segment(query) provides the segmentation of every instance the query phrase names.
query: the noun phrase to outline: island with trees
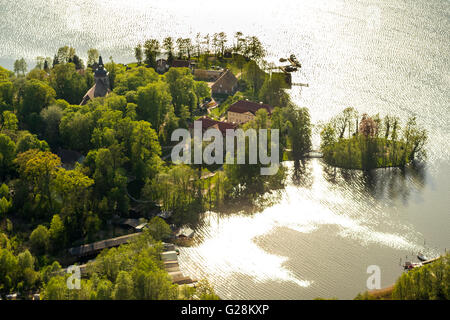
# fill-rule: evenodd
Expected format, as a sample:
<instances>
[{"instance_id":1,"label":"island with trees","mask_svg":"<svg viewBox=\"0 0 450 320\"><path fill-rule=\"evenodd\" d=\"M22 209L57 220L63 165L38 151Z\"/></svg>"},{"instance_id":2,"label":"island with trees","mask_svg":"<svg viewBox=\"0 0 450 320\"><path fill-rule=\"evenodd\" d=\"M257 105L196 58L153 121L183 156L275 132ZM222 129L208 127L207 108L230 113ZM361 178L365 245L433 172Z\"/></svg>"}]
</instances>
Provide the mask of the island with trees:
<instances>
[{"instance_id":1,"label":"island with trees","mask_svg":"<svg viewBox=\"0 0 450 320\"><path fill-rule=\"evenodd\" d=\"M427 140L427 132L418 126L415 117L410 118L402 128L400 118L393 116L379 117L379 115L371 116L364 114L360 116L354 108L346 108L342 113L336 116L328 123L323 126L321 133L321 149L326 163L338 167L350 169L361 169L368 170L376 168L403 167L415 160L423 159L426 155L425 145Z\"/></svg>"}]
</instances>

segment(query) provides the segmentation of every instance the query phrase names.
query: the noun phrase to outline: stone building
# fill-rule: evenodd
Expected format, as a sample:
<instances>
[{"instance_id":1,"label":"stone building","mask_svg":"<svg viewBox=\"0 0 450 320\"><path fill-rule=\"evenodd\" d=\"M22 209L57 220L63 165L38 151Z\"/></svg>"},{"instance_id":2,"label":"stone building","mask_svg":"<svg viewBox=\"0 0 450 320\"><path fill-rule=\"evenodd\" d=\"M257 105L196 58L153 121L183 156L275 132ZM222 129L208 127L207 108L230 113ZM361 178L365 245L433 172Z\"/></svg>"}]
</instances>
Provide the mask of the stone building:
<instances>
[{"instance_id":1,"label":"stone building","mask_svg":"<svg viewBox=\"0 0 450 320\"><path fill-rule=\"evenodd\" d=\"M228 122L232 123L241 124L248 122L254 119L257 111L261 109L265 109L270 116L274 108L271 106L266 104L253 102L246 100L240 100L230 106L227 113Z\"/></svg>"}]
</instances>

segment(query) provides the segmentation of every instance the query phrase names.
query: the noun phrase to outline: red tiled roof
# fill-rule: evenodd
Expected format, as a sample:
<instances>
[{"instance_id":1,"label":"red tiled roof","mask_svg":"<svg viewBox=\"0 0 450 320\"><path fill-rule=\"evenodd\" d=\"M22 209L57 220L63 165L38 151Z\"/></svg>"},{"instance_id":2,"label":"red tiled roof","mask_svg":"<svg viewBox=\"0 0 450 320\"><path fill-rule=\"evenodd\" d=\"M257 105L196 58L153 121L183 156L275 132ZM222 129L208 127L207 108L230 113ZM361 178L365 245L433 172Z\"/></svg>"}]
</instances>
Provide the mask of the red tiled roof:
<instances>
[{"instance_id":1,"label":"red tiled roof","mask_svg":"<svg viewBox=\"0 0 450 320\"><path fill-rule=\"evenodd\" d=\"M218 129L225 135L227 129L235 129L238 125L226 122L217 121L207 117L203 117L195 121L201 121L202 126L202 130L205 131L210 128L212 127L216 127ZM191 129L195 128L193 122L190 126Z\"/></svg>"},{"instance_id":2,"label":"red tiled roof","mask_svg":"<svg viewBox=\"0 0 450 320\"><path fill-rule=\"evenodd\" d=\"M257 111L262 108L266 109L266 111L270 114L271 114L274 108L272 106L265 104L257 103L245 100L240 100L230 106L228 110L229 111L237 113L244 113L249 112L255 115Z\"/></svg>"}]
</instances>

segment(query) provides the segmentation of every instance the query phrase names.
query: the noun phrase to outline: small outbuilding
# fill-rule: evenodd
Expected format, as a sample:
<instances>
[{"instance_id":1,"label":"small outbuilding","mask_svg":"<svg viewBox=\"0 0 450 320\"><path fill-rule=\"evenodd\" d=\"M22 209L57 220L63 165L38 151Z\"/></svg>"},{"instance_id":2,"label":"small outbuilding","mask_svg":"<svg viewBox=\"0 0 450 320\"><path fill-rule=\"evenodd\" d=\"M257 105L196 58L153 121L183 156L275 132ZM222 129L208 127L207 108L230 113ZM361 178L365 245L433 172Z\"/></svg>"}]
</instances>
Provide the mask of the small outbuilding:
<instances>
[{"instance_id":1,"label":"small outbuilding","mask_svg":"<svg viewBox=\"0 0 450 320\"><path fill-rule=\"evenodd\" d=\"M195 232L191 228L187 227L182 227L184 228L180 228L176 235L179 238L192 238L194 236Z\"/></svg>"}]
</instances>

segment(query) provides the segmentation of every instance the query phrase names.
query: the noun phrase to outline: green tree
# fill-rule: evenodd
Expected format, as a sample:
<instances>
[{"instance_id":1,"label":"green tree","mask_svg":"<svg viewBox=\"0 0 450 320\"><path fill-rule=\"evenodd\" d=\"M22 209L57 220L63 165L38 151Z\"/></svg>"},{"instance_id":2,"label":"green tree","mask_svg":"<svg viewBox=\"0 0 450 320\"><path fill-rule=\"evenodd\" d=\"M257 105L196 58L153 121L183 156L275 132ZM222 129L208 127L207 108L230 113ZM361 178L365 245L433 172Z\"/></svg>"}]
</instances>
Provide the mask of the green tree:
<instances>
[{"instance_id":1,"label":"green tree","mask_svg":"<svg viewBox=\"0 0 450 320\"><path fill-rule=\"evenodd\" d=\"M10 199L9 188L6 184L2 184L0 187L0 221L5 218L6 218L6 214L8 213L12 206L12 200Z\"/></svg>"},{"instance_id":2,"label":"green tree","mask_svg":"<svg viewBox=\"0 0 450 320\"><path fill-rule=\"evenodd\" d=\"M191 73L188 68L171 68L165 75L166 82L170 85L169 86L176 114L180 115L181 108L183 105L189 107L189 111L192 112L196 109L198 100L195 89L195 82Z\"/></svg>"},{"instance_id":3,"label":"green tree","mask_svg":"<svg viewBox=\"0 0 450 320\"><path fill-rule=\"evenodd\" d=\"M450 254L446 254L437 261L414 269L402 274L397 280L393 288L392 298L398 300L448 300L450 297Z\"/></svg>"},{"instance_id":4,"label":"green tree","mask_svg":"<svg viewBox=\"0 0 450 320\"><path fill-rule=\"evenodd\" d=\"M111 300L112 298L113 290L114 288L112 282L106 279L101 279L97 285L96 292L96 299L99 300Z\"/></svg>"},{"instance_id":5,"label":"green tree","mask_svg":"<svg viewBox=\"0 0 450 320\"><path fill-rule=\"evenodd\" d=\"M34 267L34 263L35 259L27 249L23 252L19 253L17 257L18 259L18 268L17 272L20 281L18 286L20 286L22 290L28 291L32 289L37 281L39 277L39 273L35 271Z\"/></svg>"},{"instance_id":6,"label":"green tree","mask_svg":"<svg viewBox=\"0 0 450 320\"><path fill-rule=\"evenodd\" d=\"M288 105L289 101L289 97L283 89L284 85L282 78L278 77L272 77L265 79L264 83L261 88L259 94L259 100L273 106L284 107Z\"/></svg>"},{"instance_id":7,"label":"green tree","mask_svg":"<svg viewBox=\"0 0 450 320\"><path fill-rule=\"evenodd\" d=\"M149 66L153 68L157 67L156 66L156 57L159 52L160 48L160 45L158 40L154 39L150 39L145 42L144 45L145 63Z\"/></svg>"},{"instance_id":8,"label":"green tree","mask_svg":"<svg viewBox=\"0 0 450 320\"><path fill-rule=\"evenodd\" d=\"M259 67L256 63L256 62L252 60L245 66L244 75L244 79L245 79L251 84L253 94L256 98L265 80L265 74Z\"/></svg>"},{"instance_id":9,"label":"green tree","mask_svg":"<svg viewBox=\"0 0 450 320\"><path fill-rule=\"evenodd\" d=\"M0 173L3 178L8 173L9 173L12 167L15 156L15 145L13 141L12 141L10 137L4 134L0 134Z\"/></svg>"},{"instance_id":10,"label":"green tree","mask_svg":"<svg viewBox=\"0 0 450 320\"><path fill-rule=\"evenodd\" d=\"M44 226L43 225L39 225L36 229L34 229L30 236L30 243L33 250L35 253L40 254L46 253L49 247L49 233L48 229Z\"/></svg>"},{"instance_id":11,"label":"green tree","mask_svg":"<svg viewBox=\"0 0 450 320\"><path fill-rule=\"evenodd\" d=\"M67 170L59 168L54 179L54 189L62 200L61 214L64 218L70 235L75 237L84 231L83 235L88 234L92 237L93 230L98 229L96 218L96 216L92 214L86 215L89 209L89 205L90 187L94 184L94 180L85 175L81 172L77 170ZM84 229L80 230L80 225L84 225Z\"/></svg>"},{"instance_id":12,"label":"green tree","mask_svg":"<svg viewBox=\"0 0 450 320\"><path fill-rule=\"evenodd\" d=\"M14 87L12 82L7 80L8 79L1 79L0 77L0 110L12 110L13 104L14 91Z\"/></svg>"},{"instance_id":13,"label":"green tree","mask_svg":"<svg viewBox=\"0 0 450 320\"><path fill-rule=\"evenodd\" d=\"M18 260L16 256L7 248L0 248L0 292L4 294L8 294L15 287L17 278Z\"/></svg>"},{"instance_id":14,"label":"green tree","mask_svg":"<svg viewBox=\"0 0 450 320\"><path fill-rule=\"evenodd\" d=\"M18 155L15 161L18 166L18 171L23 181L28 184L31 195L31 202L36 204L45 211L46 208L53 212L54 206L53 196L51 187L52 183L56 176L57 169L61 164L60 158L49 152L45 152L34 149L32 149Z\"/></svg>"},{"instance_id":15,"label":"green tree","mask_svg":"<svg viewBox=\"0 0 450 320\"><path fill-rule=\"evenodd\" d=\"M264 57L266 53L264 48L262 44L258 38L254 36L250 37L246 37L246 43L244 53L245 56L249 59L258 61Z\"/></svg>"},{"instance_id":16,"label":"green tree","mask_svg":"<svg viewBox=\"0 0 450 320\"><path fill-rule=\"evenodd\" d=\"M309 112L308 108L295 108L291 107L287 113L286 118L288 122L288 135L292 148L292 152L295 160L301 159L306 153L310 151L312 143L311 142L311 124Z\"/></svg>"},{"instance_id":17,"label":"green tree","mask_svg":"<svg viewBox=\"0 0 450 320\"><path fill-rule=\"evenodd\" d=\"M61 120L63 116L63 111L61 107L57 105L51 105L41 111L41 117L43 122L44 128L44 135L45 139L49 144L50 146L55 147L60 145L60 133L59 128Z\"/></svg>"},{"instance_id":18,"label":"green tree","mask_svg":"<svg viewBox=\"0 0 450 320\"><path fill-rule=\"evenodd\" d=\"M157 131L161 125L167 111L171 105L172 99L169 89L166 83L162 82L154 82L156 83L151 83L144 87L139 88L137 94L137 113L140 119L144 120L149 121Z\"/></svg>"},{"instance_id":19,"label":"green tree","mask_svg":"<svg viewBox=\"0 0 450 320\"><path fill-rule=\"evenodd\" d=\"M42 299L47 300L67 300L69 296L66 280L64 277L60 276L54 276L49 279L48 283L45 284L44 289L42 295Z\"/></svg>"},{"instance_id":20,"label":"green tree","mask_svg":"<svg viewBox=\"0 0 450 320\"><path fill-rule=\"evenodd\" d=\"M59 63L65 64L66 63L70 62L70 60L72 60L75 54L75 49L71 47L67 46L65 46L60 48L59 48L56 56Z\"/></svg>"},{"instance_id":21,"label":"green tree","mask_svg":"<svg viewBox=\"0 0 450 320\"><path fill-rule=\"evenodd\" d=\"M31 128L37 129L33 122L34 117L32 116L37 116L42 110L53 102L56 95L55 90L46 83L38 80L30 80L26 81L20 95L21 103L18 112L19 118L27 124Z\"/></svg>"},{"instance_id":22,"label":"green tree","mask_svg":"<svg viewBox=\"0 0 450 320\"><path fill-rule=\"evenodd\" d=\"M16 116L13 112L9 111L4 111L2 114L1 124L0 129L0 131L6 130L11 131L16 131L18 128L18 120Z\"/></svg>"},{"instance_id":23,"label":"green tree","mask_svg":"<svg viewBox=\"0 0 450 320\"><path fill-rule=\"evenodd\" d=\"M78 73L73 63L68 63L64 64L59 64L54 67L51 72L50 77L50 83L56 92L57 99L64 99L72 104L79 104L84 96L88 89L88 83L86 77Z\"/></svg>"},{"instance_id":24,"label":"green tree","mask_svg":"<svg viewBox=\"0 0 450 320\"><path fill-rule=\"evenodd\" d=\"M133 140L131 149L131 161L133 169L133 173L138 180L145 180L145 178L154 176L158 171L161 165L161 161L160 157L161 153L161 148L159 144L157 135L148 122L142 121L138 121L134 127L133 132Z\"/></svg>"},{"instance_id":25,"label":"green tree","mask_svg":"<svg viewBox=\"0 0 450 320\"><path fill-rule=\"evenodd\" d=\"M52 244L52 246L55 250L59 249L63 247L65 243L65 230L63 222L59 215L55 214L52 219L51 222L49 232L49 237Z\"/></svg>"},{"instance_id":26,"label":"green tree","mask_svg":"<svg viewBox=\"0 0 450 320\"><path fill-rule=\"evenodd\" d=\"M165 51L166 51L168 55L168 59L167 60L169 64L170 65L171 65L174 59L174 45L173 38L171 37L165 37L163 41L163 47Z\"/></svg>"},{"instance_id":27,"label":"green tree","mask_svg":"<svg viewBox=\"0 0 450 320\"><path fill-rule=\"evenodd\" d=\"M31 149L35 149L43 151L49 151L50 149L46 141L37 139L37 136L25 131L20 133L18 138L17 141L15 150L16 154L18 154L22 153Z\"/></svg>"},{"instance_id":28,"label":"green tree","mask_svg":"<svg viewBox=\"0 0 450 320\"><path fill-rule=\"evenodd\" d=\"M194 85L196 95L199 101L203 101L206 98L210 98L211 96L211 91L207 83L202 81L196 81Z\"/></svg>"},{"instance_id":29,"label":"green tree","mask_svg":"<svg viewBox=\"0 0 450 320\"><path fill-rule=\"evenodd\" d=\"M220 298L216 295L212 286L207 280L200 280L196 287L196 294L199 298L201 300L220 300Z\"/></svg>"},{"instance_id":30,"label":"green tree","mask_svg":"<svg viewBox=\"0 0 450 320\"><path fill-rule=\"evenodd\" d=\"M116 283L114 287L113 296L115 300L129 300L133 299L133 280L131 276L128 272L124 271L120 271L117 277L117 279Z\"/></svg>"},{"instance_id":31,"label":"green tree","mask_svg":"<svg viewBox=\"0 0 450 320\"><path fill-rule=\"evenodd\" d=\"M167 240L170 236L172 232L169 226L162 218L158 217L154 217L149 221L148 228L148 229L151 235L155 240L159 241L163 241Z\"/></svg>"},{"instance_id":32,"label":"green tree","mask_svg":"<svg viewBox=\"0 0 450 320\"><path fill-rule=\"evenodd\" d=\"M143 45L139 44L135 47L135 57L139 65L141 65L141 64L143 60L143 51L142 46Z\"/></svg>"},{"instance_id":33,"label":"green tree","mask_svg":"<svg viewBox=\"0 0 450 320\"><path fill-rule=\"evenodd\" d=\"M81 151L86 152L91 149L91 139L92 133L94 129L94 123L93 118L91 113L70 112L63 116L61 120L59 129L61 134L62 139L65 143L68 148Z\"/></svg>"},{"instance_id":34,"label":"green tree","mask_svg":"<svg viewBox=\"0 0 450 320\"><path fill-rule=\"evenodd\" d=\"M88 60L87 61L87 65L90 66L91 66L98 62L99 58L99 53L97 49L91 48L87 51Z\"/></svg>"},{"instance_id":35,"label":"green tree","mask_svg":"<svg viewBox=\"0 0 450 320\"><path fill-rule=\"evenodd\" d=\"M18 77L20 73L22 73L22 77L23 75L24 77L27 70L27 64L24 58L22 58L20 59L15 61L14 64L14 71Z\"/></svg>"},{"instance_id":36,"label":"green tree","mask_svg":"<svg viewBox=\"0 0 450 320\"><path fill-rule=\"evenodd\" d=\"M134 68L126 72L119 71L116 78L114 92L120 95L124 95L130 91L137 91L139 87L145 86L152 82L158 81L159 75L152 69L141 66L141 67Z\"/></svg>"}]
</instances>

